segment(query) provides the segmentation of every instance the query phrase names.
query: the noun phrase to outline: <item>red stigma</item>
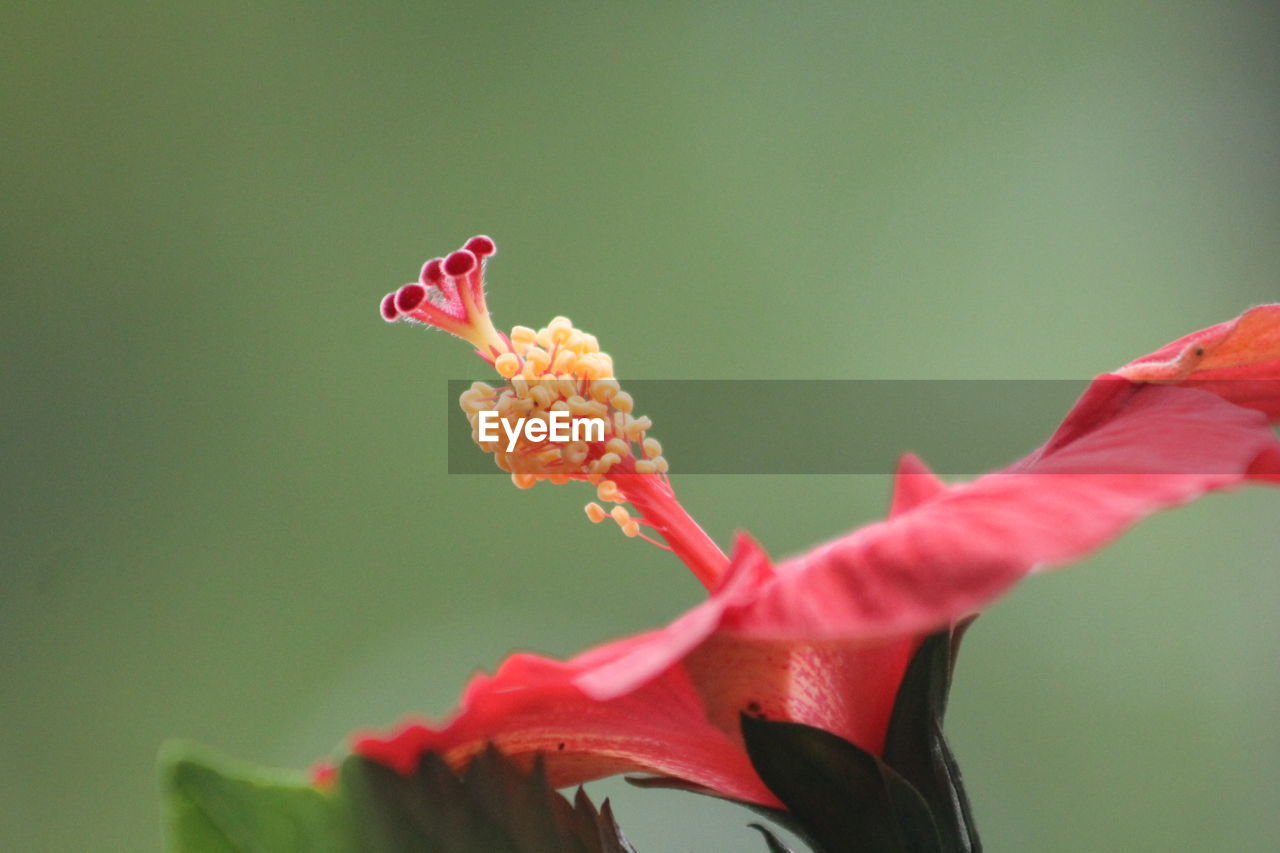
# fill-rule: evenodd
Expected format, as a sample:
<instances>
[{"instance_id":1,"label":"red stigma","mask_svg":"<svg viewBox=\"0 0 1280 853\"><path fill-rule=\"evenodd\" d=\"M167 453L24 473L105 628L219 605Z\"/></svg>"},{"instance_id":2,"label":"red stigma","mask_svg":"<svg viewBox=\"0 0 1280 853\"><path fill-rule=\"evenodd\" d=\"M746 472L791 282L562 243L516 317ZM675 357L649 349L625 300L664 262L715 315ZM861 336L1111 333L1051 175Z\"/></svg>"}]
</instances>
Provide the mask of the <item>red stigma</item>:
<instances>
[{"instance_id":1,"label":"red stigma","mask_svg":"<svg viewBox=\"0 0 1280 853\"><path fill-rule=\"evenodd\" d=\"M427 297L427 289L422 284L410 283L401 287L395 294L395 307L399 312L407 314L418 308Z\"/></svg>"},{"instance_id":2,"label":"red stigma","mask_svg":"<svg viewBox=\"0 0 1280 853\"><path fill-rule=\"evenodd\" d=\"M450 254L443 262L443 269L446 275L456 277L465 275L477 266L477 256L467 249L461 249Z\"/></svg>"},{"instance_id":3,"label":"red stigma","mask_svg":"<svg viewBox=\"0 0 1280 853\"><path fill-rule=\"evenodd\" d=\"M496 253L496 245L492 239L484 235L477 235L468 240L464 246L464 248L472 253L479 259L483 259L492 256Z\"/></svg>"},{"instance_id":4,"label":"red stigma","mask_svg":"<svg viewBox=\"0 0 1280 853\"><path fill-rule=\"evenodd\" d=\"M453 252L444 258L432 258L421 267L419 281L403 285L399 290L383 298L380 310L385 321L411 320L445 331L471 343L485 359L491 361L498 355L511 349L511 342L495 329L485 303L482 259L495 253L494 241L484 236L476 236L467 242L467 247Z\"/></svg>"},{"instance_id":5,"label":"red stigma","mask_svg":"<svg viewBox=\"0 0 1280 853\"><path fill-rule=\"evenodd\" d=\"M434 258L424 264L420 277L422 284L429 286L434 285L438 287L443 283L444 277L444 273L442 269L442 259L438 258Z\"/></svg>"},{"instance_id":6,"label":"red stigma","mask_svg":"<svg viewBox=\"0 0 1280 853\"><path fill-rule=\"evenodd\" d=\"M395 322L399 316L399 310L397 307L397 292L387 293L381 301L380 310L382 318L387 322Z\"/></svg>"}]
</instances>

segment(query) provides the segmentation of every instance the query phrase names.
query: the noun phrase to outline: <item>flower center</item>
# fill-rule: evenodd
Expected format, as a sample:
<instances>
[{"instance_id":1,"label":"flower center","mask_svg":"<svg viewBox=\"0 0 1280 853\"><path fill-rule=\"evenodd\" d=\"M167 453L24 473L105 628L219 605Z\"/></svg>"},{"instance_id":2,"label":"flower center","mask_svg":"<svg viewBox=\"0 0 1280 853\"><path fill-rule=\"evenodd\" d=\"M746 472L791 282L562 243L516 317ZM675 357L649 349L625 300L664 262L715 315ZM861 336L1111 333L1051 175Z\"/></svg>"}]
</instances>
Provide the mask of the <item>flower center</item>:
<instances>
[{"instance_id":1,"label":"flower center","mask_svg":"<svg viewBox=\"0 0 1280 853\"><path fill-rule=\"evenodd\" d=\"M599 502L615 505L608 512L597 502L586 504L586 514L593 523L612 519L628 537L639 537L676 553L709 589L714 588L728 565L726 556L679 505L667 477L669 467L659 442L649 434L653 421L634 413L634 401L613 376L613 358L600 350L597 338L575 328L566 317L557 317L540 330L516 325L507 336L495 329L484 300L484 266L497 251L492 239L477 235L462 249L424 264L419 282L407 284L382 299L381 312L386 321L410 320L441 329L470 342L505 381L499 386L476 381L458 400L472 427L472 438L520 488L530 488L545 479L558 485L575 479L595 485ZM552 425L564 420L567 434L579 437L565 441ZM594 429L573 429L577 422L596 422ZM530 421L542 421L541 429L527 429ZM643 532L646 528L661 537L662 542Z\"/></svg>"}]
</instances>

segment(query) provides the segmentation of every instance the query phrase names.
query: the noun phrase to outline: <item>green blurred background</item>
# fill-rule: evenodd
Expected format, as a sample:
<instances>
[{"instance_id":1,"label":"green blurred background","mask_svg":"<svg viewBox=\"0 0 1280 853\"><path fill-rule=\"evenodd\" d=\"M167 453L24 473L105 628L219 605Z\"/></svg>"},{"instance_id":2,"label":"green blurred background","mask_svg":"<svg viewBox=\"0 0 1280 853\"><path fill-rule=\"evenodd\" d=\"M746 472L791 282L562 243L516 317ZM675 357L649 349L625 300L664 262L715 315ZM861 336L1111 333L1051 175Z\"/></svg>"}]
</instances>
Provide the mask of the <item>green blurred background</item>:
<instances>
[{"instance_id":1,"label":"green blurred background","mask_svg":"<svg viewBox=\"0 0 1280 853\"><path fill-rule=\"evenodd\" d=\"M163 842L153 759L163 738L188 736L254 761L301 768L336 749L350 730L448 710L469 673L520 647L559 655L669 619L699 598L698 586L662 552L585 523L581 487L518 491L497 477L445 475L444 382L479 372L464 344L378 319L377 299L477 231L498 238L489 297L500 325L541 324L563 312L604 341L624 376L651 378L1085 378L1278 294L1280 203L1280 16L1274 3L857 4L2 3L3 418L0 594L0 848L6 851L159 850ZM1155 519L1080 567L1030 582L980 620L965 646L949 725L990 851L1274 851L1280 831L1277 494L1260 490L1215 498ZM883 512L885 477L725 477L678 478L685 504L722 543L744 527L784 556ZM763 849L735 806L601 782L641 851Z\"/></svg>"}]
</instances>

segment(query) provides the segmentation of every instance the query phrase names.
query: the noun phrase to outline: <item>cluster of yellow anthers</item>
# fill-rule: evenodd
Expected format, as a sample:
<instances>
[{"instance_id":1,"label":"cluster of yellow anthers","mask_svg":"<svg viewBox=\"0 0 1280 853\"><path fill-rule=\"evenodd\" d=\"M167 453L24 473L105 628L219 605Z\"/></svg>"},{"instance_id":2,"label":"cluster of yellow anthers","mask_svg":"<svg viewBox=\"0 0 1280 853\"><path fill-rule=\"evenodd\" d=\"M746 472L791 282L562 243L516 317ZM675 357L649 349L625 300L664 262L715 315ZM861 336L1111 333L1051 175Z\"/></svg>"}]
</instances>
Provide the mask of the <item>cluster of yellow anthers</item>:
<instances>
[{"instance_id":1,"label":"cluster of yellow anthers","mask_svg":"<svg viewBox=\"0 0 1280 853\"><path fill-rule=\"evenodd\" d=\"M471 424L473 438L482 449L493 454L498 467L510 472L517 487L530 488L540 480L562 483L581 478L596 486L600 501L617 504L609 514L595 502L586 505L587 516L595 523L611 517L628 537L640 535L640 524L622 504L627 498L610 474L664 475L669 469L658 440L647 435L653 424L647 416L634 416L634 401L613 376L612 358L600 351L595 337L575 329L567 318L557 317L541 330L516 325L509 336L510 349L494 358L494 366L507 383L498 389L479 381L461 395L460 403ZM603 441L530 440L527 430L520 432L512 450L504 436L497 441L482 441L478 426L481 412L488 410L515 426L516 421L535 419L550 423L553 412L564 412L570 420L603 420Z\"/></svg>"},{"instance_id":2,"label":"cluster of yellow anthers","mask_svg":"<svg viewBox=\"0 0 1280 853\"><path fill-rule=\"evenodd\" d=\"M608 513L595 501L585 507L587 515L594 523L611 517L627 536L642 536L640 524L653 525L647 518L633 518L623 503L633 502L652 490L645 481L654 479L653 486L665 487L668 465L659 442L648 435L653 421L633 413L634 401L613 376L612 357L601 351L596 338L573 327L566 317L556 317L543 329L515 326L508 337L494 329L484 301L483 268L485 259L496 252L488 237L476 237L451 255L426 262L419 282L408 284L383 298L382 315L387 321L410 320L440 328L472 343L505 381L500 387L477 381L460 396L460 404L472 426L472 437L521 488L530 488L542 479L557 483L583 479L596 487L600 502L616 504ZM565 412L570 422L591 419L603 421L603 439L585 441L552 441L550 427L554 412ZM481 440L481 412L493 411L504 424L497 441ZM547 422L543 441L529 438L530 430L519 427L532 419Z\"/></svg>"}]
</instances>

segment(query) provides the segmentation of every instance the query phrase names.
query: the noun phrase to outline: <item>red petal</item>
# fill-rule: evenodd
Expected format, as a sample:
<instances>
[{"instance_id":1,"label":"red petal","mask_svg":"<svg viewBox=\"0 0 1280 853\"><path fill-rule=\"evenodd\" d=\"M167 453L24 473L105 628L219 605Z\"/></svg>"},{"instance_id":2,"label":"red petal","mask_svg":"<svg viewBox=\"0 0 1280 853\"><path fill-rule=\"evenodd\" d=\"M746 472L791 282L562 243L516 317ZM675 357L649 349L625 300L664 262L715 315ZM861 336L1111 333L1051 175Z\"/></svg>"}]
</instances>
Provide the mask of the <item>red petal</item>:
<instances>
[{"instance_id":1,"label":"red petal","mask_svg":"<svg viewBox=\"0 0 1280 853\"><path fill-rule=\"evenodd\" d=\"M835 733L871 751L879 752L902 674L918 640L913 637L882 643L759 639L747 633L720 630L730 612L750 609L763 589L775 578L765 553L746 535L739 536L725 581L708 599L662 630L635 639L629 649L610 660L601 660L574 682L587 693L601 700L622 696L671 667L681 665L689 675L711 723L741 745L739 713L811 724ZM923 488L926 478L941 489L941 484L918 463L904 462L905 475Z\"/></svg>"},{"instance_id":2,"label":"red petal","mask_svg":"<svg viewBox=\"0 0 1280 853\"><path fill-rule=\"evenodd\" d=\"M919 641L914 637L897 638L882 642L850 641L809 641L760 639L728 629L719 631L690 654L684 665L704 702L709 718L722 730L730 731L740 743L739 720L740 713L807 724L833 733L879 755L902 675Z\"/></svg>"},{"instance_id":3,"label":"red petal","mask_svg":"<svg viewBox=\"0 0 1280 853\"><path fill-rule=\"evenodd\" d=\"M1264 411L1273 421L1280 418L1280 303L1253 307L1234 320L1192 333L1117 370L1118 374L1134 381L1167 382L1209 390L1237 404Z\"/></svg>"},{"instance_id":4,"label":"red petal","mask_svg":"<svg viewBox=\"0 0 1280 853\"><path fill-rule=\"evenodd\" d=\"M919 457L913 454L905 454L900 459L896 471L889 515L895 516L921 505L946 491L946 485L933 474Z\"/></svg>"},{"instance_id":5,"label":"red petal","mask_svg":"<svg viewBox=\"0 0 1280 853\"><path fill-rule=\"evenodd\" d=\"M664 628L636 638L628 649L611 660L602 660L577 677L575 684L588 694L599 699L607 699L623 695L676 664L717 630L730 607L746 605L753 601L762 587L773 578L773 570L766 554L749 536L740 533L725 578L710 597ZM736 720L728 731L736 732L738 727Z\"/></svg>"},{"instance_id":6,"label":"red petal","mask_svg":"<svg viewBox=\"0 0 1280 853\"><path fill-rule=\"evenodd\" d=\"M924 633L978 609L1036 567L1058 565L1087 555L1150 513L1192 500L1205 492L1237 485L1253 474L1274 473L1277 441L1262 416L1200 391L1166 386L1135 386L1106 376L1093 385L1044 449L1008 469L950 489L912 510L860 530L777 567L778 579L763 590L755 606L728 612L724 628L758 637L852 638Z\"/></svg>"},{"instance_id":7,"label":"red petal","mask_svg":"<svg viewBox=\"0 0 1280 853\"><path fill-rule=\"evenodd\" d=\"M593 699L574 685L574 680L585 671L622 656L649 640L646 636L601 646L565 663L523 653L510 657L492 677L478 675L465 691L460 709L449 723L437 728L424 723L409 723L390 736L365 735L354 744L355 752L409 773L425 751L438 751L452 767L461 768L490 742L507 755L530 762L541 752L552 784L559 788L623 772L650 772L687 780L729 797L777 806L777 802L753 772L746 754L707 720L702 704L687 675L678 667L667 670L624 696L604 701Z\"/></svg>"}]
</instances>

